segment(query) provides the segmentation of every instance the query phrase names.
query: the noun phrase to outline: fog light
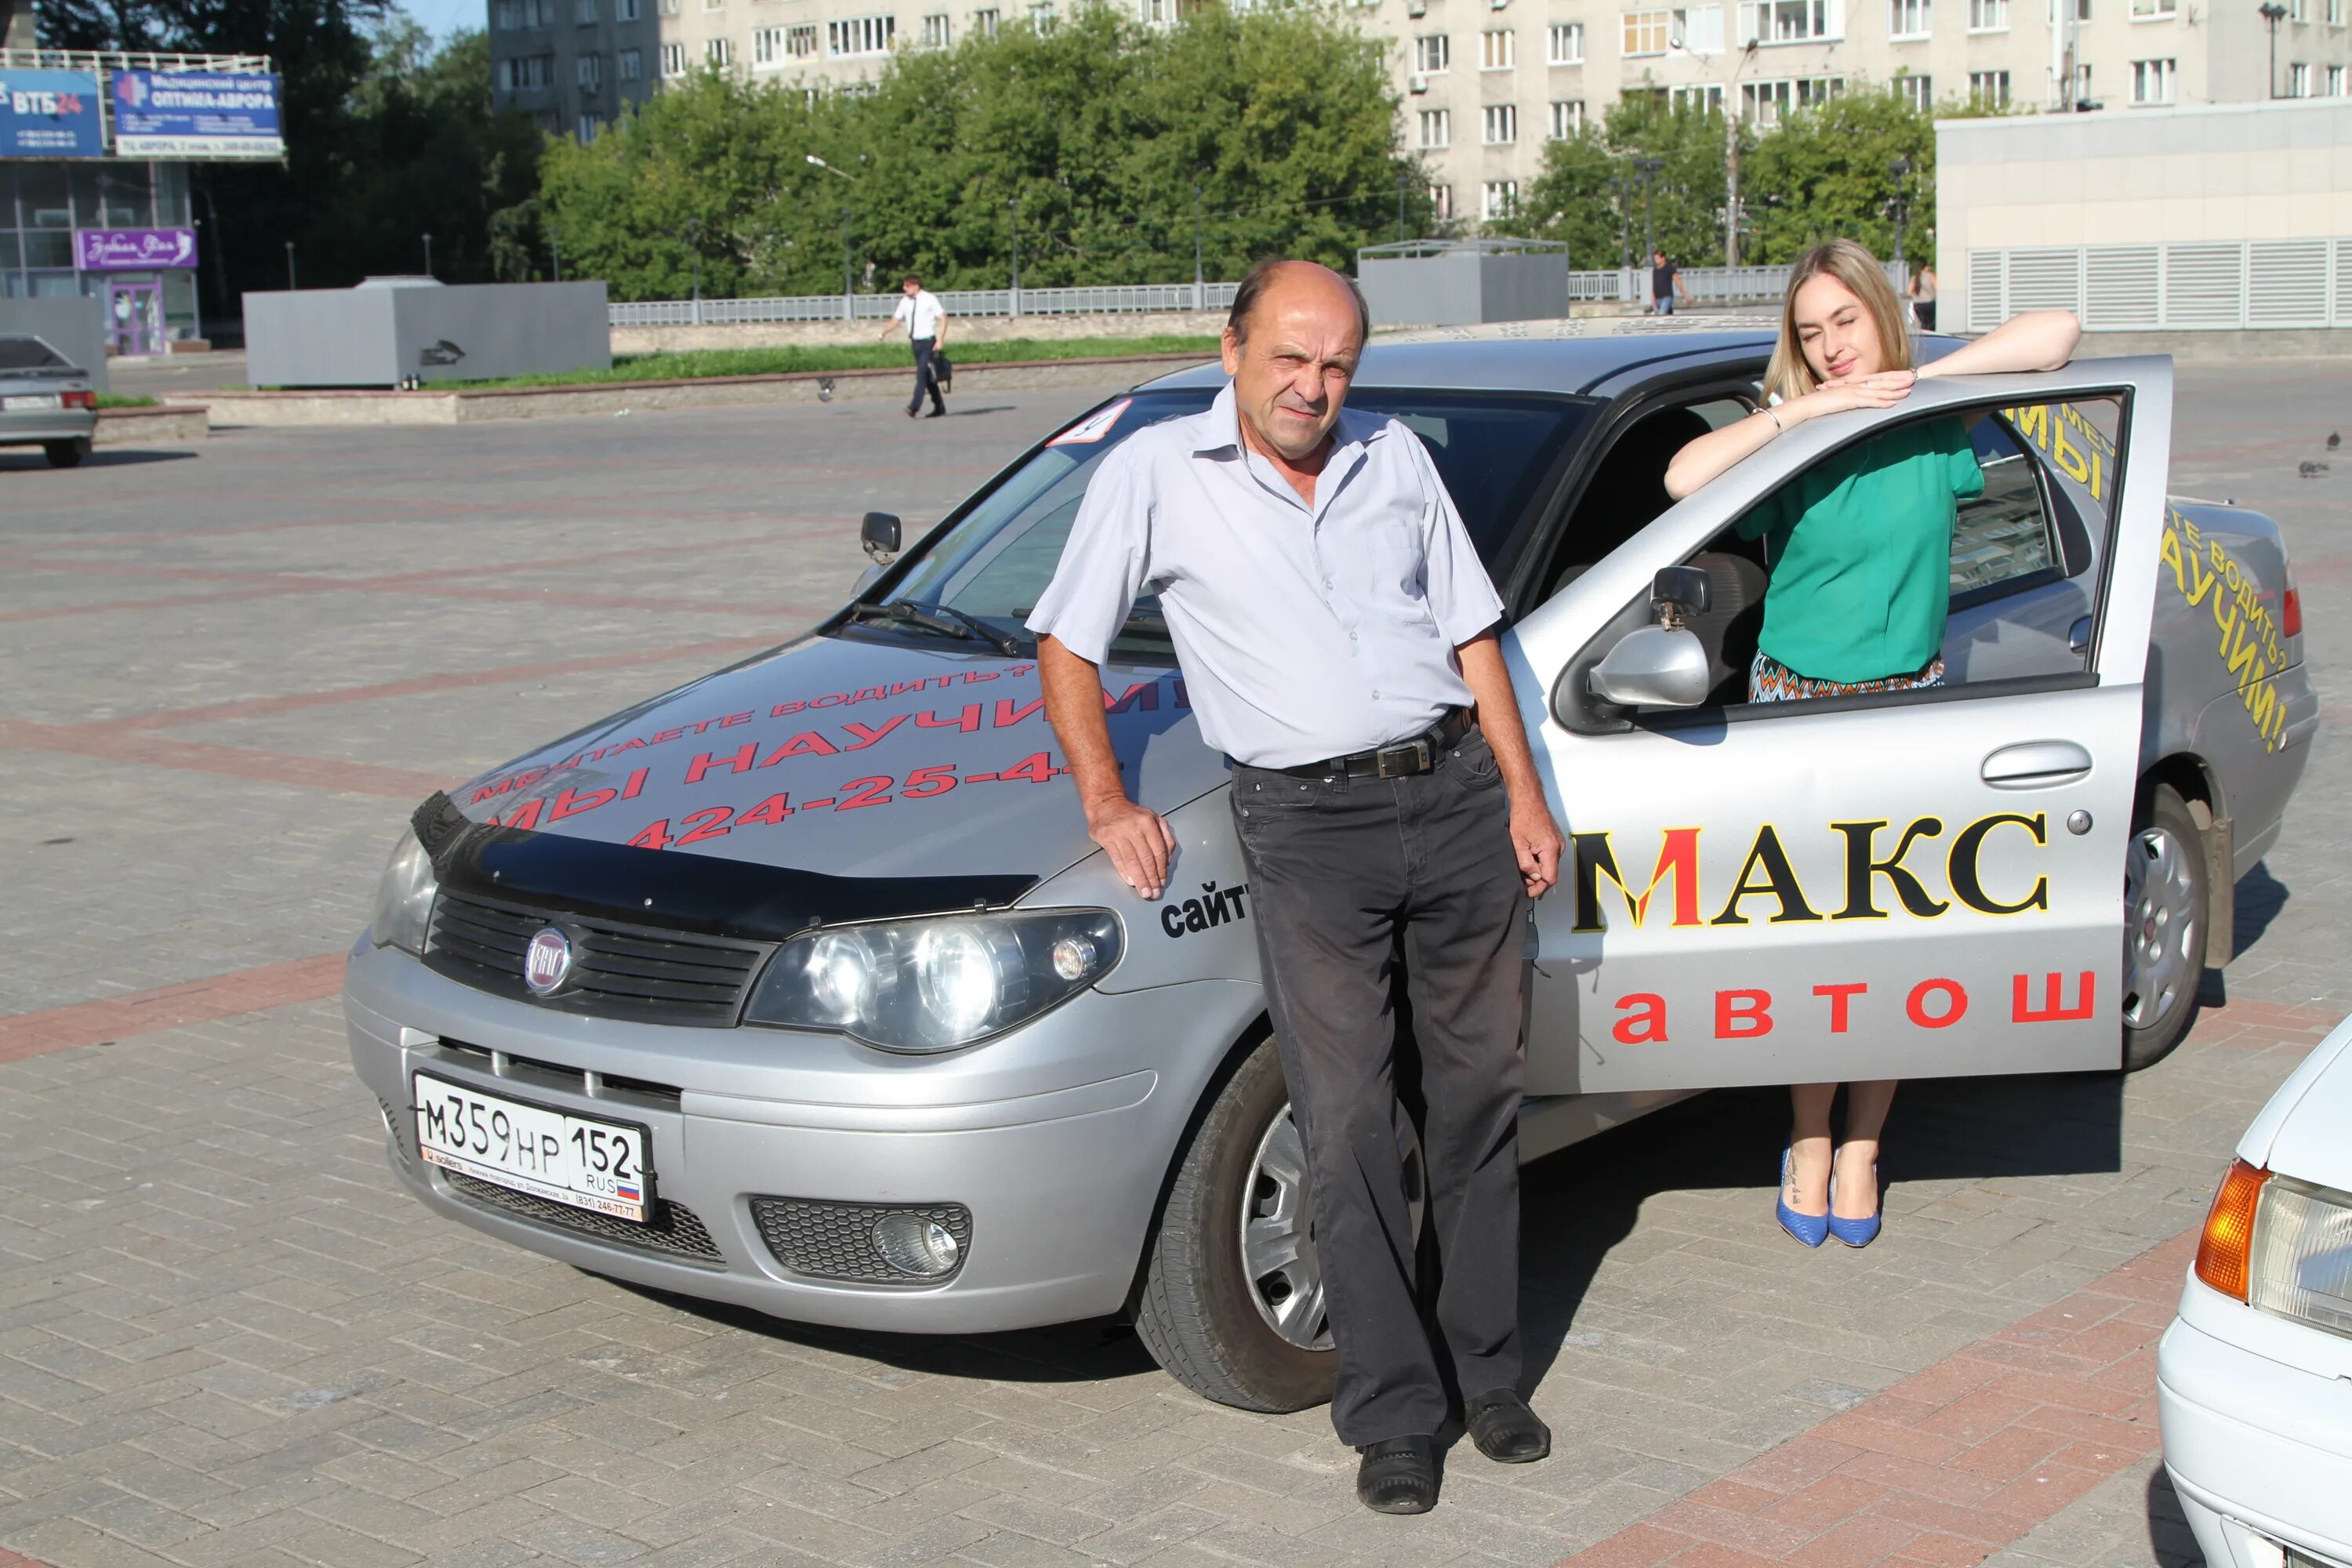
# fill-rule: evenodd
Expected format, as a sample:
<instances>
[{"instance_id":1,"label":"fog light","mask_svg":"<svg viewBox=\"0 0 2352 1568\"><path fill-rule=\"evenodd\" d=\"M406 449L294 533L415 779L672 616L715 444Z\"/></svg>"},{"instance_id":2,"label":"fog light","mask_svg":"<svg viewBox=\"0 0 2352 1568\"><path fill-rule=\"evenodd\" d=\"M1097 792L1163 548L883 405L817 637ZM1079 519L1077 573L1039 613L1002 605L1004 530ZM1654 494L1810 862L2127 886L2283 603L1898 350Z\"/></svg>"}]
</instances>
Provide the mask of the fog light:
<instances>
[{"instance_id":1,"label":"fog light","mask_svg":"<svg viewBox=\"0 0 2352 1568\"><path fill-rule=\"evenodd\" d=\"M898 1212L886 1215L874 1225L872 1236L877 1251L890 1267L904 1274L919 1277L937 1277L951 1272L960 1261L961 1246L944 1226L919 1214Z\"/></svg>"},{"instance_id":2,"label":"fog light","mask_svg":"<svg viewBox=\"0 0 2352 1568\"><path fill-rule=\"evenodd\" d=\"M1055 976L1066 983L1076 983L1086 979L1094 973L1098 963L1098 952L1095 942L1087 936L1072 934L1056 941L1051 949L1051 963Z\"/></svg>"}]
</instances>

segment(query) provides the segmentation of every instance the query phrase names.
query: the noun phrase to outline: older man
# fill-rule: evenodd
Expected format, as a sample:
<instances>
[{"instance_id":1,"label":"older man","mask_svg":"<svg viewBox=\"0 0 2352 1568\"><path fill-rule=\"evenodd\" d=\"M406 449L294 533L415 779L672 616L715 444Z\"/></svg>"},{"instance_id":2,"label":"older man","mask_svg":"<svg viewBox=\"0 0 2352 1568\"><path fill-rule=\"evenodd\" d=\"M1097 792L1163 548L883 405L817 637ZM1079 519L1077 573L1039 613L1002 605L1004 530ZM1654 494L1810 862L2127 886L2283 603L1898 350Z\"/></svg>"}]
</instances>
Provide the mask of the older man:
<instances>
[{"instance_id":1,"label":"older man","mask_svg":"<svg viewBox=\"0 0 2352 1568\"><path fill-rule=\"evenodd\" d=\"M1360 296L1345 278L1310 262L1272 262L1255 268L1237 292L1222 343L1229 384L1206 413L1143 430L1109 454L1089 486L1053 584L1034 612L1045 701L1096 841L1139 895L1159 898L1175 842L1166 822L1126 795L1105 721L1097 668L1139 593L1158 593L1204 737L1233 759L1233 816L1250 871L1264 978L1293 1110L1305 1140L1337 1369L1332 1417L1340 1438L1360 1448L1359 1498L1378 1511L1420 1513L1433 1505L1449 1373L1473 1440L1492 1459L1523 1463L1549 1453L1549 1433L1518 1394L1517 1120L1522 1082L1520 957L1526 901L1552 885L1561 842L1533 766L1496 635L1502 607L1425 448L1401 422L1342 407L1370 327ZM1401 955L1425 1110L1419 1131L1440 1274L1428 1331L1401 1149L1412 1131L1395 1098L1392 977Z\"/></svg>"}]
</instances>

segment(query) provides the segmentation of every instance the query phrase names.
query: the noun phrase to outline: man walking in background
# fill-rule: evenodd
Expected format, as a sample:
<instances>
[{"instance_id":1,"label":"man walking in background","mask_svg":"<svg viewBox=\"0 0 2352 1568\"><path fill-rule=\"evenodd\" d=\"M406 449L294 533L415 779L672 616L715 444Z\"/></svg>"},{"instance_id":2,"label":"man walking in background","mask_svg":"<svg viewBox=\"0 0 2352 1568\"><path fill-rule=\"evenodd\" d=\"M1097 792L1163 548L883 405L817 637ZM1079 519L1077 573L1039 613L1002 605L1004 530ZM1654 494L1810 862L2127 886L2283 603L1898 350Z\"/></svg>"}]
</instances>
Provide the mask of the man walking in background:
<instances>
[{"instance_id":1,"label":"man walking in background","mask_svg":"<svg viewBox=\"0 0 2352 1568\"><path fill-rule=\"evenodd\" d=\"M1160 896L1176 842L1167 822L1127 795L1105 718L1099 667L1140 593L1158 594L1204 740L1233 760L1231 807L1250 877L1263 976L1290 1103L1304 1141L1337 1366L1331 1414L1339 1439L1360 1449L1359 1499L1376 1511L1419 1514L1436 1500L1437 1434L1457 1388L1468 1434L1489 1459L1527 1463L1549 1453L1549 1431L1519 1394L1517 1116L1521 1099L1521 952L1528 899L1554 882L1562 839L1548 810L1497 639L1503 608L1426 449L1401 421L1342 408L1370 325L1350 281L1312 262L1275 261L1255 267L1238 289L1223 338L1227 386L1207 411L1142 430L1108 454L1086 491L1055 577L1032 614L1046 708L1095 840L1139 895ZM1428 1218L1440 1271L1433 1293L1420 1273L1402 1155L1415 1131L1399 1101L1393 989L1400 957L1418 1055Z\"/></svg>"},{"instance_id":2,"label":"man walking in background","mask_svg":"<svg viewBox=\"0 0 2352 1568\"><path fill-rule=\"evenodd\" d=\"M1673 314L1675 296L1678 291L1684 303L1692 303L1692 298L1680 279L1678 268L1664 250L1654 251L1651 291L1654 313L1662 316Z\"/></svg>"},{"instance_id":3,"label":"man walking in background","mask_svg":"<svg viewBox=\"0 0 2352 1568\"><path fill-rule=\"evenodd\" d=\"M948 316L937 297L922 288L919 278L910 274L902 279L902 296L881 336L885 341L904 322L915 354L916 379L913 395L905 412L909 418L916 417L927 393L930 400L929 417L942 416L946 412L935 372L934 356L946 346Z\"/></svg>"}]
</instances>

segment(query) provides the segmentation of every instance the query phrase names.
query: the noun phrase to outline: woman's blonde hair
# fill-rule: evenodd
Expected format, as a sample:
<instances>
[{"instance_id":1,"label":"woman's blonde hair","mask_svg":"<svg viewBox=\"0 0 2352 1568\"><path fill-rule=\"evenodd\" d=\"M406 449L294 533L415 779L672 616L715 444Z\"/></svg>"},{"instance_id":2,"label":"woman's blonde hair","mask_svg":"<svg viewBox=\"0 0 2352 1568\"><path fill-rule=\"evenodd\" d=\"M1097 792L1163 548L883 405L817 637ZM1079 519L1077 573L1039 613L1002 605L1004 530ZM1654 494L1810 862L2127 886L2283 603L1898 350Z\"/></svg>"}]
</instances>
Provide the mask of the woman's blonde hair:
<instances>
[{"instance_id":1,"label":"woman's blonde hair","mask_svg":"<svg viewBox=\"0 0 2352 1568\"><path fill-rule=\"evenodd\" d=\"M1786 402L1813 391L1820 384L1799 343L1795 310L1798 290L1814 279L1824 275L1833 278L1857 297L1874 321L1885 359L1881 370L1912 369L1911 345L1901 306L1881 264L1864 246L1849 239L1835 239L1810 249L1792 267L1785 289L1778 340L1767 369L1763 387L1767 395Z\"/></svg>"}]
</instances>

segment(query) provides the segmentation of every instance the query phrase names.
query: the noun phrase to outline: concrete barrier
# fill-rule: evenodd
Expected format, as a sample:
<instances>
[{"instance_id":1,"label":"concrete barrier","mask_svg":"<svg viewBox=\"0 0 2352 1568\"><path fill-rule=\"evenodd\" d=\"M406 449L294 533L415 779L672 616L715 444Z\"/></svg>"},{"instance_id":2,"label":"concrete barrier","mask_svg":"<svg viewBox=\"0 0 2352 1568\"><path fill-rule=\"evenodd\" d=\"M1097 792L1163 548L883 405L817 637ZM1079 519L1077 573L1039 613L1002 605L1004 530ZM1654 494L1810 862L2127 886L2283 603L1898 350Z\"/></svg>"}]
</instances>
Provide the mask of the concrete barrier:
<instances>
[{"instance_id":1,"label":"concrete barrier","mask_svg":"<svg viewBox=\"0 0 2352 1568\"><path fill-rule=\"evenodd\" d=\"M453 391L209 391L166 395L169 406L204 409L215 426L415 426L565 416L608 416L635 410L686 409L827 401L856 400L904 399L912 389L912 365L904 367L653 382ZM954 377L957 396L1139 380L1180 366L1205 363L1203 353L1004 363L960 366Z\"/></svg>"},{"instance_id":2,"label":"concrete barrier","mask_svg":"<svg viewBox=\"0 0 2352 1568\"><path fill-rule=\"evenodd\" d=\"M136 447L185 444L208 438L209 423L203 409L165 405L149 408L114 408L100 410L92 443L99 447Z\"/></svg>"}]
</instances>

